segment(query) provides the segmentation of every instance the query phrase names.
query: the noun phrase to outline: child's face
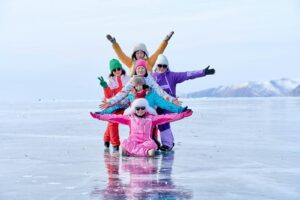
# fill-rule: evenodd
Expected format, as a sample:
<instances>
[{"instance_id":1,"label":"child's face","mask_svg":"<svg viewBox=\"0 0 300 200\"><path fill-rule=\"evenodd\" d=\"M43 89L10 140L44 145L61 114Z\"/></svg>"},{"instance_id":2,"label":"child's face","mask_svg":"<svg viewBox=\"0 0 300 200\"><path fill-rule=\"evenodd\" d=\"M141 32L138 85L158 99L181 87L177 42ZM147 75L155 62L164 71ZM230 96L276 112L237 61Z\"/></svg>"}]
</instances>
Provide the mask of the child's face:
<instances>
[{"instance_id":1,"label":"child's face","mask_svg":"<svg viewBox=\"0 0 300 200\"><path fill-rule=\"evenodd\" d=\"M140 76L144 76L146 73L146 69L142 66L137 66L136 69L136 74Z\"/></svg>"},{"instance_id":2,"label":"child's face","mask_svg":"<svg viewBox=\"0 0 300 200\"><path fill-rule=\"evenodd\" d=\"M135 55L138 61L138 59L143 59L145 55L145 53L143 51L139 50L135 53Z\"/></svg>"},{"instance_id":3,"label":"child's face","mask_svg":"<svg viewBox=\"0 0 300 200\"><path fill-rule=\"evenodd\" d=\"M139 116L143 116L146 112L146 110L144 106L138 106L140 107L135 107L135 114Z\"/></svg>"},{"instance_id":4,"label":"child's face","mask_svg":"<svg viewBox=\"0 0 300 200\"><path fill-rule=\"evenodd\" d=\"M139 84L138 84L134 86L136 90L137 92L138 90L138 92L143 90L143 85Z\"/></svg>"}]
</instances>

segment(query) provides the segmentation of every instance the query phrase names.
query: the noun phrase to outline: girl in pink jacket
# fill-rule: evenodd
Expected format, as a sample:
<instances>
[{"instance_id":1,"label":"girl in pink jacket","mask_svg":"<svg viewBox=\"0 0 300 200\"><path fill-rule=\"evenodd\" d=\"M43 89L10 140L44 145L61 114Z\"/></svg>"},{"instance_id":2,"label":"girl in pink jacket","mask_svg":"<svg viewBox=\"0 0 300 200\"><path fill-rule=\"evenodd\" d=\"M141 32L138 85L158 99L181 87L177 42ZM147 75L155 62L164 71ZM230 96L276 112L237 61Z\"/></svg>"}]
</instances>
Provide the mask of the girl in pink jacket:
<instances>
[{"instance_id":1,"label":"girl in pink jacket","mask_svg":"<svg viewBox=\"0 0 300 200\"><path fill-rule=\"evenodd\" d=\"M93 118L105 121L124 124L129 126L130 130L129 137L122 142L122 154L128 156L154 156L155 151L158 147L154 140L152 139L153 135L153 128L157 125L166 123L176 121L181 119L192 115L191 109L181 113L174 113L162 115L158 115L154 109L150 107L147 100L143 98L138 99L134 100L130 107L125 110L124 115L106 114L100 114L90 113Z\"/></svg>"}]
</instances>

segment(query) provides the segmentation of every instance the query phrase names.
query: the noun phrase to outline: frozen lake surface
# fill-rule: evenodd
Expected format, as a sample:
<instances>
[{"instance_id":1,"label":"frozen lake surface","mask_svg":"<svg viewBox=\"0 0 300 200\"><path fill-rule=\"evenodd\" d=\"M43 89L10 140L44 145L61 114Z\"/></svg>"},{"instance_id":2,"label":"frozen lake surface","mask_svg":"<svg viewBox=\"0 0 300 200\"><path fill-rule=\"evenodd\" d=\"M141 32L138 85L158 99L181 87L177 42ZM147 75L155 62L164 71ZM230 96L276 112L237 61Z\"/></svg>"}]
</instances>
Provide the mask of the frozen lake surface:
<instances>
[{"instance_id":1,"label":"frozen lake surface","mask_svg":"<svg viewBox=\"0 0 300 200\"><path fill-rule=\"evenodd\" d=\"M106 123L92 119L89 115L89 111L96 111L98 103L94 101L63 101L27 103L0 103L0 199L6 200L61 199L65 200L100 199L225 199L300 199L300 98L239 98L217 99L187 99L184 103L194 110L194 114L190 117L172 124L176 144L173 152L156 155L154 159L121 157L118 153L104 151L102 138ZM129 131L127 127L121 125L121 138L125 139Z\"/></svg>"}]
</instances>

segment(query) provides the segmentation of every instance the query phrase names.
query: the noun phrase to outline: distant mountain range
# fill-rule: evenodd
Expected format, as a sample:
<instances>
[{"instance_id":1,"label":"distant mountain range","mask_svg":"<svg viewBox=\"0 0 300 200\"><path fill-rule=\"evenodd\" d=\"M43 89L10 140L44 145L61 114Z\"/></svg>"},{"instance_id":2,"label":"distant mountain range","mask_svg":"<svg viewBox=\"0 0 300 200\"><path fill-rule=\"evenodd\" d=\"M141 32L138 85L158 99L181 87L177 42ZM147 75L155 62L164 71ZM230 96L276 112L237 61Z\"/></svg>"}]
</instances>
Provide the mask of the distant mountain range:
<instances>
[{"instance_id":1,"label":"distant mountain range","mask_svg":"<svg viewBox=\"0 0 300 200\"><path fill-rule=\"evenodd\" d=\"M208 97L267 97L290 96L300 96L300 79L290 79L284 78L279 80L274 80L262 82L248 82L240 84L228 86L220 86L216 88L212 88L191 93L186 94L183 96L187 98Z\"/></svg>"}]
</instances>

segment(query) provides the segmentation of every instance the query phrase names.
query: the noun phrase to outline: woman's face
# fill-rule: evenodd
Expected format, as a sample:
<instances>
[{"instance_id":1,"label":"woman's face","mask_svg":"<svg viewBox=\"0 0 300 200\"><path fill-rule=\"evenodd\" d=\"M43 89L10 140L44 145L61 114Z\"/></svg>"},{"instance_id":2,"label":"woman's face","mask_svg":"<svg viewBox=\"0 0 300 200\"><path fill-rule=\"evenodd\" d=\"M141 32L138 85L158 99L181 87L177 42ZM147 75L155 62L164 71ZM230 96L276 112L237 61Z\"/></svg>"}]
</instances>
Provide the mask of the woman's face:
<instances>
[{"instance_id":1,"label":"woman's face","mask_svg":"<svg viewBox=\"0 0 300 200\"><path fill-rule=\"evenodd\" d=\"M139 116L143 116L146 112L146 110L144 106L137 106L139 107L135 107L135 114Z\"/></svg>"},{"instance_id":2,"label":"woman's face","mask_svg":"<svg viewBox=\"0 0 300 200\"><path fill-rule=\"evenodd\" d=\"M167 67L169 66L166 65L158 64L156 70L156 72L161 73L165 73L167 71Z\"/></svg>"},{"instance_id":3,"label":"woman's face","mask_svg":"<svg viewBox=\"0 0 300 200\"><path fill-rule=\"evenodd\" d=\"M136 50L135 56L137 60L139 59L143 59L145 55L145 53L143 51L139 50L137 52Z\"/></svg>"},{"instance_id":4,"label":"woman's face","mask_svg":"<svg viewBox=\"0 0 300 200\"><path fill-rule=\"evenodd\" d=\"M144 90L143 89L143 85L139 84L138 84L134 86L137 92Z\"/></svg>"},{"instance_id":5,"label":"woman's face","mask_svg":"<svg viewBox=\"0 0 300 200\"><path fill-rule=\"evenodd\" d=\"M118 76L122 75L122 68L117 68L113 70L113 74L114 76Z\"/></svg>"},{"instance_id":6,"label":"woman's face","mask_svg":"<svg viewBox=\"0 0 300 200\"><path fill-rule=\"evenodd\" d=\"M146 73L146 69L142 66L137 66L136 69L136 74L140 76L144 76Z\"/></svg>"}]
</instances>

